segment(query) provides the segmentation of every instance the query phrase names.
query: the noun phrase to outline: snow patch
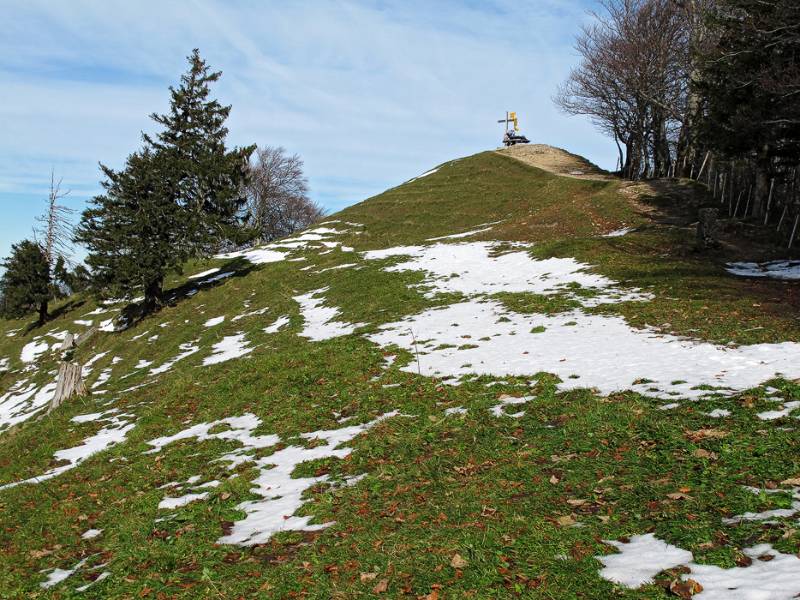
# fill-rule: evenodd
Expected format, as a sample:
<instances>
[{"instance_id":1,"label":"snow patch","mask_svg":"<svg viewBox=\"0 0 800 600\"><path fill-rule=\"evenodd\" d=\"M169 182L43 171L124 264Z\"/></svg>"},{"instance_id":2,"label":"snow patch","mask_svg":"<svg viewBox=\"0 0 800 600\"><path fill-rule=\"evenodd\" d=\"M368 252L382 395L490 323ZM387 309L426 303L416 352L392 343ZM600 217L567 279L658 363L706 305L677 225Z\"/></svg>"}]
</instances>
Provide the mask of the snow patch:
<instances>
[{"instance_id":1,"label":"snow patch","mask_svg":"<svg viewBox=\"0 0 800 600\"><path fill-rule=\"evenodd\" d=\"M726 270L730 273L737 276L775 279L784 280L796 280L800 279L800 261L781 260L762 263L750 262L741 262L729 263Z\"/></svg>"},{"instance_id":2,"label":"snow patch","mask_svg":"<svg viewBox=\"0 0 800 600\"><path fill-rule=\"evenodd\" d=\"M301 313L305 321L304 328L300 335L315 341L322 341L346 335L353 333L356 328L365 325L361 323L347 323L334 320L340 312L338 308L323 306L325 299L316 297L323 294L330 288L325 287L303 295L295 296L294 299L300 306Z\"/></svg>"},{"instance_id":3,"label":"snow patch","mask_svg":"<svg viewBox=\"0 0 800 600\"><path fill-rule=\"evenodd\" d=\"M498 398L499 403L490 408L490 412L496 417L508 416L514 418L520 418L526 414L522 411L516 413L510 414L505 411L505 407L524 404L536 398L533 396L516 397L508 395L503 395Z\"/></svg>"},{"instance_id":4,"label":"snow patch","mask_svg":"<svg viewBox=\"0 0 800 600\"><path fill-rule=\"evenodd\" d=\"M85 558L79 562L71 569L63 569L57 568L50 570L46 581L40 583L40 587L44 589L48 589L55 586L68 578L72 575L79 569L85 565L89 558Z\"/></svg>"},{"instance_id":5,"label":"snow patch","mask_svg":"<svg viewBox=\"0 0 800 600\"><path fill-rule=\"evenodd\" d=\"M221 341L213 345L212 350L212 354L203 360L203 366L221 363L236 358L249 354L253 349L249 346L244 333L239 333L235 335L224 337Z\"/></svg>"},{"instance_id":6,"label":"snow patch","mask_svg":"<svg viewBox=\"0 0 800 600\"><path fill-rule=\"evenodd\" d=\"M759 413L756 415L759 419L767 421L776 420L790 415L790 413L800 407L800 401L791 401L783 404L783 408L779 410L767 411Z\"/></svg>"},{"instance_id":7,"label":"snow patch","mask_svg":"<svg viewBox=\"0 0 800 600\"><path fill-rule=\"evenodd\" d=\"M169 370L178 362L199 351L201 349L196 344L197 340L182 344L179 347L180 353L160 366L150 370L150 375L159 375Z\"/></svg>"},{"instance_id":8,"label":"snow patch","mask_svg":"<svg viewBox=\"0 0 800 600\"><path fill-rule=\"evenodd\" d=\"M635 230L631 227L626 227L624 228L618 229L605 234L601 237L609 238L622 237Z\"/></svg>"},{"instance_id":9,"label":"snow patch","mask_svg":"<svg viewBox=\"0 0 800 600\"><path fill-rule=\"evenodd\" d=\"M55 477L74 468L92 456L124 441L128 433L135 425L131 415L114 415L104 419L109 423L95 434L83 440L81 444L75 447L55 452L53 457L55 461L67 463L53 468L38 476L0 486L0 490L14 487L25 484L35 484Z\"/></svg>"},{"instance_id":10,"label":"snow patch","mask_svg":"<svg viewBox=\"0 0 800 600\"><path fill-rule=\"evenodd\" d=\"M484 232L490 231L494 226L489 226L487 227L480 227L477 229L461 233L442 236L427 239L426 241L436 241L448 239L460 239L473 236Z\"/></svg>"},{"instance_id":11,"label":"snow patch","mask_svg":"<svg viewBox=\"0 0 800 600\"><path fill-rule=\"evenodd\" d=\"M653 577L664 570L690 563L693 559L692 553L668 544L650 533L631 537L629 542L604 541L618 549L620 553L595 557L605 566L600 572L600 576L608 580L630 588L636 588L653 582Z\"/></svg>"},{"instance_id":12,"label":"snow patch","mask_svg":"<svg viewBox=\"0 0 800 600\"><path fill-rule=\"evenodd\" d=\"M86 531L81 535L81 539L88 540L93 539L101 535L103 531L102 529L90 529Z\"/></svg>"},{"instance_id":13,"label":"snow patch","mask_svg":"<svg viewBox=\"0 0 800 600\"><path fill-rule=\"evenodd\" d=\"M12 427L29 419L47 406L52 399L56 388L56 383L52 382L39 388L34 384L27 384L27 379L13 385L4 395L0 396L0 430Z\"/></svg>"},{"instance_id":14,"label":"snow patch","mask_svg":"<svg viewBox=\"0 0 800 600\"><path fill-rule=\"evenodd\" d=\"M800 593L800 560L797 556L776 551L768 544L762 544L742 550L752 561L750 566L725 569L714 565L701 565L693 562L693 553L668 544L658 539L651 533L632 537L628 543L612 541L608 543L620 549L620 554L595 557L606 566L599 572L602 577L630 588L636 588L652 582L652 578L662 570L684 565L691 571L681 577L685 580L690 578L702 585L703 591L691 597L698 600L790 600Z\"/></svg>"},{"instance_id":15,"label":"snow patch","mask_svg":"<svg viewBox=\"0 0 800 600\"><path fill-rule=\"evenodd\" d=\"M209 493L207 491L202 493L191 493L178 497L166 497L159 503L158 508L166 510L172 510L189 504L196 501L202 500L208 497Z\"/></svg>"},{"instance_id":16,"label":"snow patch","mask_svg":"<svg viewBox=\"0 0 800 600\"><path fill-rule=\"evenodd\" d=\"M275 320L272 324L262 329L264 332L269 334L276 333L282 328L290 322L290 318L287 316L281 316Z\"/></svg>"},{"instance_id":17,"label":"snow patch","mask_svg":"<svg viewBox=\"0 0 800 600\"><path fill-rule=\"evenodd\" d=\"M49 343L39 338L34 338L34 340L24 346L20 355L20 360L24 363L32 363L40 356L49 349Z\"/></svg>"},{"instance_id":18,"label":"snow patch","mask_svg":"<svg viewBox=\"0 0 800 600\"><path fill-rule=\"evenodd\" d=\"M465 243L399 247L363 252L364 259L375 260L396 257L408 257L406 260L385 268L387 272L424 271L430 275L421 286L425 288L425 296L430 298L439 293L460 293L468 296L493 294L501 292L549 294L568 293L571 285L594 289L600 293L596 296L582 302L586 306L630 300L643 300L651 298L634 290L626 292L615 288L616 283L606 277L588 272L589 266L570 258L553 258L538 260L531 258L526 250L497 254L503 245L498 242L473 242Z\"/></svg>"},{"instance_id":19,"label":"snow patch","mask_svg":"<svg viewBox=\"0 0 800 600\"><path fill-rule=\"evenodd\" d=\"M729 410L725 409L718 408L711 411L706 415L713 418L722 418L730 416L731 412Z\"/></svg>"},{"instance_id":20,"label":"snow patch","mask_svg":"<svg viewBox=\"0 0 800 600\"><path fill-rule=\"evenodd\" d=\"M204 327L209 328L220 324L224 321L226 317L224 315L222 316L216 317L208 319L204 324Z\"/></svg>"},{"instance_id":21,"label":"snow patch","mask_svg":"<svg viewBox=\"0 0 800 600\"><path fill-rule=\"evenodd\" d=\"M295 478L291 476L299 464L309 461L332 457L343 459L350 455L352 448L342 446L383 420L398 414L393 411L364 424L337 429L300 434L303 439L319 441L315 447L287 446L259 459L252 454L254 450L276 446L282 439L275 434L257 435L253 433L261 424L261 420L251 414L195 425L174 435L155 439L148 442L152 448L148 453L158 452L168 445L181 440L195 439L199 442L214 439L238 441L241 447L221 456L218 460L227 463L231 471L241 464L252 463L260 472L252 482L251 492L261 499L242 502L236 508L246 513L244 520L235 522L229 533L218 539L217 543L250 546L267 542L273 534L282 531L314 531L328 527L330 523L310 524L312 517L294 515L305 503L303 496L306 491L317 484L330 481L328 475ZM222 431L210 432L225 427Z\"/></svg>"},{"instance_id":22,"label":"snow patch","mask_svg":"<svg viewBox=\"0 0 800 600\"><path fill-rule=\"evenodd\" d=\"M205 271L189 276L188 279L201 279L214 274L220 271L220 268L212 268Z\"/></svg>"},{"instance_id":23,"label":"snow patch","mask_svg":"<svg viewBox=\"0 0 800 600\"><path fill-rule=\"evenodd\" d=\"M577 311L552 315L514 313L492 300L470 300L441 308L433 309L381 326L379 331L366 337L383 348L399 347L415 355L419 350L419 371L429 377L456 378L472 374L500 377L528 375L539 372L553 373L562 379L558 389L597 388L603 395L627 389L662 399L698 398L716 393L726 395L753 387L780 374L790 378L800 377L800 344L790 342L730 347L685 339L648 330L633 329L621 317L587 314ZM418 372L417 360L400 368L408 373ZM699 386L711 386L717 389L699 389ZM634 383L644 378L652 382Z\"/></svg>"}]
</instances>

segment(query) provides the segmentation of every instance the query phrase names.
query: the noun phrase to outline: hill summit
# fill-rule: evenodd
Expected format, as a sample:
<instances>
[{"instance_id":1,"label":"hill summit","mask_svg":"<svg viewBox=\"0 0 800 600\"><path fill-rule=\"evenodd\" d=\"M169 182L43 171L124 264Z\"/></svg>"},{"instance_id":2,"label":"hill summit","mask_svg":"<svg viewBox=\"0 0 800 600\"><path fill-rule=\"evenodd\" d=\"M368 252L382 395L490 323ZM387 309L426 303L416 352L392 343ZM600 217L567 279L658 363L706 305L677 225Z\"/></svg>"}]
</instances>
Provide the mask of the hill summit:
<instances>
[{"instance_id":1,"label":"hill summit","mask_svg":"<svg viewBox=\"0 0 800 600\"><path fill-rule=\"evenodd\" d=\"M536 144L452 160L284 239L187 264L184 274L167 282L169 306L137 322L121 316L135 299L68 298L43 329L23 320L3 323L0 340L0 496L1 597L194 598L352 598L357 597L492 598L721 597L755 598L755 590L775 590L775 599L800 594L795 521L800 510L800 463L794 411L800 407L800 360L795 287L781 280L792 269L761 264L775 251L754 236L704 254L694 251L696 210L710 201L704 188L688 180L624 183L580 157ZM87 393L49 411L60 361L69 357L81 365ZM77 348L61 350L76 335Z\"/></svg>"}]
</instances>

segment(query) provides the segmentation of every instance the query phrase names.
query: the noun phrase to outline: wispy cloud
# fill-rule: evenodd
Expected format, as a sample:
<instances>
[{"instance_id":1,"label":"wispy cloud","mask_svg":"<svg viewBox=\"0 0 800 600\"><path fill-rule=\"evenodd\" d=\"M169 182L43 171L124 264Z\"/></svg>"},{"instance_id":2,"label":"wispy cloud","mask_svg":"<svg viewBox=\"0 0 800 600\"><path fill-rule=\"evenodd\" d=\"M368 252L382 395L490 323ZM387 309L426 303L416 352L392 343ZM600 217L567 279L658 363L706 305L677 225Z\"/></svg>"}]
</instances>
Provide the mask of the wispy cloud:
<instances>
[{"instance_id":1,"label":"wispy cloud","mask_svg":"<svg viewBox=\"0 0 800 600\"><path fill-rule=\"evenodd\" d=\"M194 46L224 75L215 92L222 101L234 105L230 124L231 142L281 145L305 158L313 194L334 210L403 181L443 161L496 146L500 132L495 120L507 109L518 110L526 134L534 140L564 146L607 165L608 145L585 121L559 115L549 99L576 59L571 44L591 2L576 0L426 2L416 1L337 2L316 0L293 2L152 2L28 1L4 6L7 25L0 46L0 202L18 213L21 228L31 197L44 192L50 167L62 174L77 203L98 191L98 160L116 167L139 145L139 131L152 129L147 114L167 108L167 89L185 68L185 57ZM5 253L14 233L0 229L0 252Z\"/></svg>"}]
</instances>

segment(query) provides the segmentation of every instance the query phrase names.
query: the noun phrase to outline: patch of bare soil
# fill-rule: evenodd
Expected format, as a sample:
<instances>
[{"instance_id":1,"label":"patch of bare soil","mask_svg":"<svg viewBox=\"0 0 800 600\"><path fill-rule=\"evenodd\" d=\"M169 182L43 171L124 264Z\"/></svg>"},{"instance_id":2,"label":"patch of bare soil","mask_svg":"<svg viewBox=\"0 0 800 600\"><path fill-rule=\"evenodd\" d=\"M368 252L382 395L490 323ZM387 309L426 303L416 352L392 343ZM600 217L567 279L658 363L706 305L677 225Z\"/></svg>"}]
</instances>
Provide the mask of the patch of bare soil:
<instances>
[{"instance_id":1,"label":"patch of bare soil","mask_svg":"<svg viewBox=\"0 0 800 600\"><path fill-rule=\"evenodd\" d=\"M610 174L582 157L570 153L562 149L542 144L519 144L510 147L497 150L498 153L514 158L524 163L558 175L580 179L599 180L607 181L617 179Z\"/></svg>"}]
</instances>

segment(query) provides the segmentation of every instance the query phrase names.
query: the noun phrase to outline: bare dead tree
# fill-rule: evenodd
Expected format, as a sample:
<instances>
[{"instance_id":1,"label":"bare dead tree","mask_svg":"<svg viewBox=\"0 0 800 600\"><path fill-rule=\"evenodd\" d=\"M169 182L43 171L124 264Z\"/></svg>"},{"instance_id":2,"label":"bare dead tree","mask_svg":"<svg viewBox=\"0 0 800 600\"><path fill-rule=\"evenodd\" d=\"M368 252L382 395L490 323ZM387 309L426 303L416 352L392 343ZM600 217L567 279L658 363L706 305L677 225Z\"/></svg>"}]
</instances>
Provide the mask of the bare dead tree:
<instances>
[{"instance_id":1,"label":"bare dead tree","mask_svg":"<svg viewBox=\"0 0 800 600\"><path fill-rule=\"evenodd\" d=\"M59 258L68 259L70 248L70 243L74 233L71 221L71 216L76 211L61 204L59 202L69 194L69 190L62 192L61 188L62 178L56 182L53 171L51 171L51 180L45 213L35 219L41 224L35 232L46 258L50 275L52 277L55 264Z\"/></svg>"},{"instance_id":2,"label":"bare dead tree","mask_svg":"<svg viewBox=\"0 0 800 600\"><path fill-rule=\"evenodd\" d=\"M303 171L303 161L297 154L288 155L283 147L266 146L257 150L249 166L249 174L245 188L247 200L246 211L246 222L258 231L260 240L269 241L288 235L313 223L323 216L324 210L308 197L308 183Z\"/></svg>"}]
</instances>

